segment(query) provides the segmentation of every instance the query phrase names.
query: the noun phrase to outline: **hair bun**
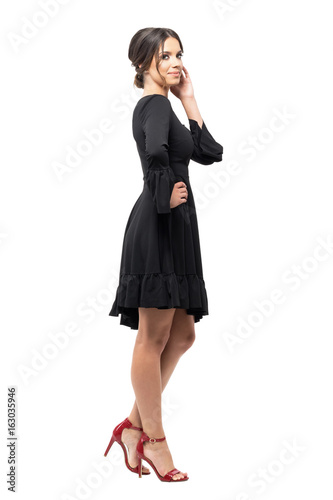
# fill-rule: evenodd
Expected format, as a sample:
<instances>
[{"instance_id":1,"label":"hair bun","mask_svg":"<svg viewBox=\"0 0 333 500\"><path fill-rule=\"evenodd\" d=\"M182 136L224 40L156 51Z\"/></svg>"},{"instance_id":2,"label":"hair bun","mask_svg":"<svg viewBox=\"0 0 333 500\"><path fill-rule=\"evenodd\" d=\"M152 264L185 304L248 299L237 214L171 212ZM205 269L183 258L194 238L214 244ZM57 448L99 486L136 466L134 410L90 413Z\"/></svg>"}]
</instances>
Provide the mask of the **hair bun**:
<instances>
[{"instance_id":1,"label":"hair bun","mask_svg":"<svg viewBox=\"0 0 333 500\"><path fill-rule=\"evenodd\" d=\"M143 81L143 75L138 73L136 73L134 81L134 83L138 88L142 89L144 88Z\"/></svg>"}]
</instances>

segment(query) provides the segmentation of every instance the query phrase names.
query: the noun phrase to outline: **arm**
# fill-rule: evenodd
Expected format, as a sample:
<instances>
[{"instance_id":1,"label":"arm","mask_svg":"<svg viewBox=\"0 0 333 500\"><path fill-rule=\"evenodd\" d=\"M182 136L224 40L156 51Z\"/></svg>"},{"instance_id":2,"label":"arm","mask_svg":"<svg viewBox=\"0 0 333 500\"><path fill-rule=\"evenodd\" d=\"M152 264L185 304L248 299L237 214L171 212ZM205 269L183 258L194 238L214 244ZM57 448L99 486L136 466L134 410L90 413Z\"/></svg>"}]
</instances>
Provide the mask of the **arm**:
<instances>
[{"instance_id":1,"label":"arm","mask_svg":"<svg viewBox=\"0 0 333 500\"><path fill-rule=\"evenodd\" d=\"M212 164L214 162L222 161L223 147L217 142L215 140L209 132L202 118L197 105L191 80L188 70L183 66L184 75L181 76L180 83L170 88L171 92L178 98L180 99L182 103L189 120L190 129L194 145L194 150L192 154L191 159L199 163L206 165Z\"/></svg>"},{"instance_id":2,"label":"arm","mask_svg":"<svg viewBox=\"0 0 333 500\"><path fill-rule=\"evenodd\" d=\"M169 156L168 152L169 146L168 141L171 113L171 105L168 99L163 96L157 95L153 95L148 101L141 111L141 120L143 129L145 136L145 152L148 165L148 169L144 177L147 184L152 195L153 201L159 214L171 213L170 203L170 199L175 182L175 175L169 164Z\"/></svg>"},{"instance_id":3,"label":"arm","mask_svg":"<svg viewBox=\"0 0 333 500\"><path fill-rule=\"evenodd\" d=\"M197 121L198 125L202 128L203 120L199 111L197 103L195 98L194 96L192 97L183 97L181 100L183 106L188 117L188 119L192 119L196 121Z\"/></svg>"},{"instance_id":4,"label":"arm","mask_svg":"<svg viewBox=\"0 0 333 500\"><path fill-rule=\"evenodd\" d=\"M213 137L208 130L205 123L202 118L195 99L194 97L184 97L181 101L188 117L191 132L194 145L194 150L192 154L191 159L201 164L208 165L214 162L222 161L223 148Z\"/></svg>"}]
</instances>

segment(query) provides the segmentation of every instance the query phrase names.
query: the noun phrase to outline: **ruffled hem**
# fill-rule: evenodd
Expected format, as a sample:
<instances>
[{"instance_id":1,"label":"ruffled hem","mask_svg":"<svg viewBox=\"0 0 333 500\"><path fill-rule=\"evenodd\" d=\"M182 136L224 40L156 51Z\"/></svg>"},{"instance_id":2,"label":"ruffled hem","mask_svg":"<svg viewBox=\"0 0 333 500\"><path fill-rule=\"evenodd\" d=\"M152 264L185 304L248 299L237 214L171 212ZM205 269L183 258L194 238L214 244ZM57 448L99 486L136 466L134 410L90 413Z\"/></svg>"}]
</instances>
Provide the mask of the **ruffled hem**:
<instances>
[{"instance_id":1,"label":"ruffled hem","mask_svg":"<svg viewBox=\"0 0 333 500\"><path fill-rule=\"evenodd\" d=\"M120 275L119 285L117 289L115 299L108 316L116 316L121 315L120 324L131 328L137 330L139 321L138 307L152 307L160 309L179 308L183 308L187 310L187 314L194 314L194 321L198 322L204 315L208 315L208 303L206 290L204 280L196 275L177 275L174 273L165 274L159 273L153 273L149 274L124 274Z\"/></svg>"}]
</instances>

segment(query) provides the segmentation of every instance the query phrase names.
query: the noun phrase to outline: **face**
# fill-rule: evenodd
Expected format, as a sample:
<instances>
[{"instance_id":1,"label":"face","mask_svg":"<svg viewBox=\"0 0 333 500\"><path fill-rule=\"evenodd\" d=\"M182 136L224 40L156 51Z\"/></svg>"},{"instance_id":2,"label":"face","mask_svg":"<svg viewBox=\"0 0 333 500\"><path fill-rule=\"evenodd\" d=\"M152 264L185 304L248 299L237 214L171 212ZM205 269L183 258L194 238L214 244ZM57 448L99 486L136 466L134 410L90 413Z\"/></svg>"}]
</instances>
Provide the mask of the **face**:
<instances>
[{"instance_id":1,"label":"face","mask_svg":"<svg viewBox=\"0 0 333 500\"><path fill-rule=\"evenodd\" d=\"M182 59L182 53L181 48L177 39L169 36L164 42L164 46L163 53L160 46L159 57L159 73L165 78L167 86L177 85L179 83L183 66ZM156 59L154 58L149 69L149 74L145 74L145 83L149 79L162 86L164 82L156 69Z\"/></svg>"}]
</instances>

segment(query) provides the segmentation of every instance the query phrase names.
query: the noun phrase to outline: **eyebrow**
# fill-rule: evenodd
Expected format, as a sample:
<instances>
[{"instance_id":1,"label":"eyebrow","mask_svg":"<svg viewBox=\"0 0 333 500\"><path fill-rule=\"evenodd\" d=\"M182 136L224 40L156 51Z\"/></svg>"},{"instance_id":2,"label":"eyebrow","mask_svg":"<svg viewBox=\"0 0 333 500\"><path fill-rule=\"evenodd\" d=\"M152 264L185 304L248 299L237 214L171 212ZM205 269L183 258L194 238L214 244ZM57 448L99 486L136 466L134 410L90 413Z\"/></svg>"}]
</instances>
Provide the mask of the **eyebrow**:
<instances>
[{"instance_id":1,"label":"eyebrow","mask_svg":"<svg viewBox=\"0 0 333 500\"><path fill-rule=\"evenodd\" d=\"M169 54L171 54L171 52L167 51L164 51L160 52L160 54L164 53ZM179 50L177 53L184 52L181 50Z\"/></svg>"}]
</instances>

